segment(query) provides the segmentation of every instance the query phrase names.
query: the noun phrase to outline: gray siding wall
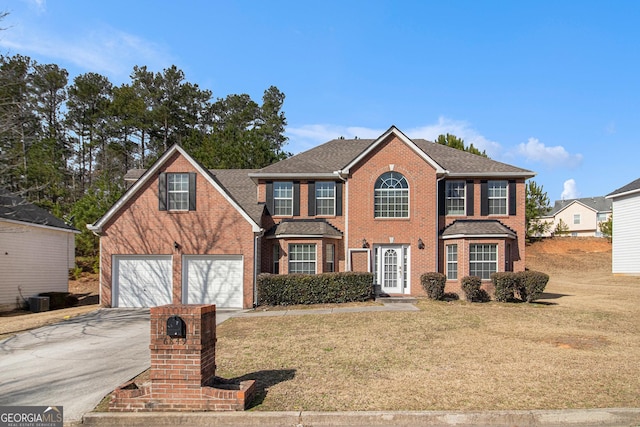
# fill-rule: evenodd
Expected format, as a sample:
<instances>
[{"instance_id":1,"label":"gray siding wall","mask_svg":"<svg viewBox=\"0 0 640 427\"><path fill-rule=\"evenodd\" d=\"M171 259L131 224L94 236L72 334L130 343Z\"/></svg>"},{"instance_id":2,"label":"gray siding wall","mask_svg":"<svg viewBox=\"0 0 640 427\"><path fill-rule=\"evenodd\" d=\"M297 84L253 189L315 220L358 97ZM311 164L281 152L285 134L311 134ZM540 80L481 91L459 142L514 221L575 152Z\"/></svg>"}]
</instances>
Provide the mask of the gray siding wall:
<instances>
[{"instance_id":1,"label":"gray siding wall","mask_svg":"<svg viewBox=\"0 0 640 427\"><path fill-rule=\"evenodd\" d=\"M75 263L74 257L75 247L73 233L47 228L0 221L0 310L13 309L22 301L41 292L56 291L64 292L68 291L68 273Z\"/></svg>"},{"instance_id":2,"label":"gray siding wall","mask_svg":"<svg viewBox=\"0 0 640 427\"><path fill-rule=\"evenodd\" d=\"M617 274L640 275L640 193L634 194L613 199L613 214L612 273Z\"/></svg>"}]
</instances>

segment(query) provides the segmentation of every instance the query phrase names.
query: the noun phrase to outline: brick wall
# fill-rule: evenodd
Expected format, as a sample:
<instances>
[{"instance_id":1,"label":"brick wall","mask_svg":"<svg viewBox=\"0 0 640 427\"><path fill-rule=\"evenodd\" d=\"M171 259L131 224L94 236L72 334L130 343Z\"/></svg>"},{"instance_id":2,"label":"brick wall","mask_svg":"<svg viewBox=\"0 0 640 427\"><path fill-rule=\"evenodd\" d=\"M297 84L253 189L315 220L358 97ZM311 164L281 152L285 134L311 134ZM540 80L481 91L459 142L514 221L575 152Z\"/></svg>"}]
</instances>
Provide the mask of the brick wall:
<instances>
[{"instance_id":1,"label":"brick wall","mask_svg":"<svg viewBox=\"0 0 640 427\"><path fill-rule=\"evenodd\" d=\"M101 248L101 306L112 307L112 255L172 255L173 263L173 303L182 303L182 255L241 254L244 258L243 304L246 309L253 306L253 295L254 237L252 227L245 219L204 176L198 174L196 178L196 211L159 211L158 200L158 175L162 172L184 173L197 171L189 161L177 152L163 166L157 173L148 180L104 227L100 240ZM178 251L174 247L174 241L180 244Z\"/></svg>"}]
</instances>

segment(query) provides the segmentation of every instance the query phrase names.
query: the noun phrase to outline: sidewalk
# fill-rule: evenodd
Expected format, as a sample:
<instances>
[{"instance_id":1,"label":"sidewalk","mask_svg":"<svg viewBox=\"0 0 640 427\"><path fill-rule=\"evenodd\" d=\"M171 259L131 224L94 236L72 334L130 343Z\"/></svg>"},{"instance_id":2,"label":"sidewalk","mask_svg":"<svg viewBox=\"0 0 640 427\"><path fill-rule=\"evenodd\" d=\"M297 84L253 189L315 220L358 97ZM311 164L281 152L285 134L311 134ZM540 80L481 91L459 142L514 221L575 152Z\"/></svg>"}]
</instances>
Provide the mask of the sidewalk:
<instances>
[{"instance_id":1,"label":"sidewalk","mask_svg":"<svg viewBox=\"0 0 640 427\"><path fill-rule=\"evenodd\" d=\"M292 427L323 426L422 426L441 427L490 426L519 427L528 426L547 427L636 426L640 425L640 408L618 409L605 409L578 410L482 411L467 412L453 411L415 411L343 412L234 412L224 413L202 412L178 413L90 413L85 415L82 425L95 426L227 426L288 426Z\"/></svg>"}]
</instances>

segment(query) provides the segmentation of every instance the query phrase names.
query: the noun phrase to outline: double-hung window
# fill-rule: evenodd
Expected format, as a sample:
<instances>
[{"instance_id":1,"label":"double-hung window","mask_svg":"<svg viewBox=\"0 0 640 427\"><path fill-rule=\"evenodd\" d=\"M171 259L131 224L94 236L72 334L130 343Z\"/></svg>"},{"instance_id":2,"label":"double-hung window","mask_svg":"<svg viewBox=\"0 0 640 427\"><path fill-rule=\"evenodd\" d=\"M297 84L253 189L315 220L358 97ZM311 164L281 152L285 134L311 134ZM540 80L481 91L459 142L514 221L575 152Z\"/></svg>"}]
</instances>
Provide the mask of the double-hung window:
<instances>
[{"instance_id":1,"label":"double-hung window","mask_svg":"<svg viewBox=\"0 0 640 427\"><path fill-rule=\"evenodd\" d=\"M446 251L447 263L446 270L447 280L457 280L458 276L458 263L457 244L446 245Z\"/></svg>"},{"instance_id":2,"label":"double-hung window","mask_svg":"<svg viewBox=\"0 0 640 427\"><path fill-rule=\"evenodd\" d=\"M293 182L273 182L273 192L274 214L276 216L293 216Z\"/></svg>"},{"instance_id":3,"label":"double-hung window","mask_svg":"<svg viewBox=\"0 0 640 427\"><path fill-rule=\"evenodd\" d=\"M168 210L189 210L189 173L168 173L167 178Z\"/></svg>"},{"instance_id":4,"label":"double-hung window","mask_svg":"<svg viewBox=\"0 0 640 427\"><path fill-rule=\"evenodd\" d=\"M465 215L465 181L446 181L446 215Z\"/></svg>"},{"instance_id":5,"label":"double-hung window","mask_svg":"<svg viewBox=\"0 0 640 427\"><path fill-rule=\"evenodd\" d=\"M192 211L196 209L196 173L159 173L158 186L159 211Z\"/></svg>"},{"instance_id":6,"label":"double-hung window","mask_svg":"<svg viewBox=\"0 0 640 427\"><path fill-rule=\"evenodd\" d=\"M508 200L507 193L507 181L488 181L488 211L489 215L507 215Z\"/></svg>"},{"instance_id":7,"label":"double-hung window","mask_svg":"<svg viewBox=\"0 0 640 427\"><path fill-rule=\"evenodd\" d=\"M326 272L335 272L335 245L333 244L327 244L326 247L325 254L325 258Z\"/></svg>"},{"instance_id":8,"label":"double-hung window","mask_svg":"<svg viewBox=\"0 0 640 427\"><path fill-rule=\"evenodd\" d=\"M469 271L471 276L476 276L484 280L489 280L492 273L497 271L497 244L471 244L469 248Z\"/></svg>"},{"instance_id":9,"label":"double-hung window","mask_svg":"<svg viewBox=\"0 0 640 427\"><path fill-rule=\"evenodd\" d=\"M336 201L335 182L320 182L315 182L316 215L323 216L334 216L335 214Z\"/></svg>"},{"instance_id":10,"label":"double-hung window","mask_svg":"<svg viewBox=\"0 0 640 427\"><path fill-rule=\"evenodd\" d=\"M375 184L374 197L374 218L408 218L409 214L409 190L408 183L405 177L400 173L391 171L383 174L378 178Z\"/></svg>"},{"instance_id":11,"label":"double-hung window","mask_svg":"<svg viewBox=\"0 0 640 427\"><path fill-rule=\"evenodd\" d=\"M578 213L573 215L573 222L576 226L577 225L581 223L581 215Z\"/></svg>"},{"instance_id":12,"label":"double-hung window","mask_svg":"<svg viewBox=\"0 0 640 427\"><path fill-rule=\"evenodd\" d=\"M316 274L316 244L289 244L289 249L288 253L289 261L289 273L292 274L296 273L309 274Z\"/></svg>"}]
</instances>

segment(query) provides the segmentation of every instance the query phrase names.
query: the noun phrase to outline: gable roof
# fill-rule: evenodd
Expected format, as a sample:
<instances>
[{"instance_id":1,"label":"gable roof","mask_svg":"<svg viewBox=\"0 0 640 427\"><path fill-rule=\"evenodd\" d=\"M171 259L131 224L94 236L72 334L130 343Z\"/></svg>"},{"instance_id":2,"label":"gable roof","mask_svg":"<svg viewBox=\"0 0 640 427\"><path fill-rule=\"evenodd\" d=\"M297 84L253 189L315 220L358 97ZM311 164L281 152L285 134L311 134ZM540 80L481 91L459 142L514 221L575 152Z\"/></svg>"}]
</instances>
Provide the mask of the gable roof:
<instances>
[{"instance_id":1,"label":"gable roof","mask_svg":"<svg viewBox=\"0 0 640 427\"><path fill-rule=\"evenodd\" d=\"M636 193L640 191L640 178L639 178L626 185L615 190L607 195L606 198L614 198Z\"/></svg>"},{"instance_id":2,"label":"gable roof","mask_svg":"<svg viewBox=\"0 0 640 427\"><path fill-rule=\"evenodd\" d=\"M171 156L177 152L187 159L200 174L223 195L223 196L252 226L254 232L264 231L259 226L263 207L255 201L255 184L248 177L249 170L233 170L234 172L226 173L219 170L210 172L197 162L181 147L177 145L173 145L147 170L136 169L127 174L127 180L132 180L139 175L138 179L112 207L97 221L93 224L88 224L87 228L95 232L99 233L106 222L112 218L158 170ZM249 191L248 185L253 186L253 202L249 204L247 195ZM230 190L236 190L233 196ZM220 176L215 175L220 172Z\"/></svg>"},{"instance_id":3,"label":"gable roof","mask_svg":"<svg viewBox=\"0 0 640 427\"><path fill-rule=\"evenodd\" d=\"M392 134L396 136L410 147L439 173L453 177L475 177L506 176L529 178L535 176L534 172L493 160L467 152L421 139L411 139L393 126L377 139L335 139L306 151L266 167L249 175L254 178L336 178L340 173L347 174L351 168Z\"/></svg>"},{"instance_id":4,"label":"gable roof","mask_svg":"<svg viewBox=\"0 0 640 427\"><path fill-rule=\"evenodd\" d=\"M552 210L546 215L543 217L551 217L557 215L561 211L576 203L580 204L597 212L609 212L612 208L612 201L602 196L598 196L596 197L592 197L560 200L556 200Z\"/></svg>"},{"instance_id":5,"label":"gable roof","mask_svg":"<svg viewBox=\"0 0 640 427\"><path fill-rule=\"evenodd\" d=\"M497 220L456 220L442 231L442 239L451 239L465 237L465 238L474 237L489 237L493 238L502 237L516 239L516 233Z\"/></svg>"},{"instance_id":6,"label":"gable roof","mask_svg":"<svg viewBox=\"0 0 640 427\"><path fill-rule=\"evenodd\" d=\"M17 222L49 228L53 228L75 233L79 233L79 230L72 226L67 224L47 211L4 189L0 189L0 220L4 220L12 222Z\"/></svg>"}]
</instances>

